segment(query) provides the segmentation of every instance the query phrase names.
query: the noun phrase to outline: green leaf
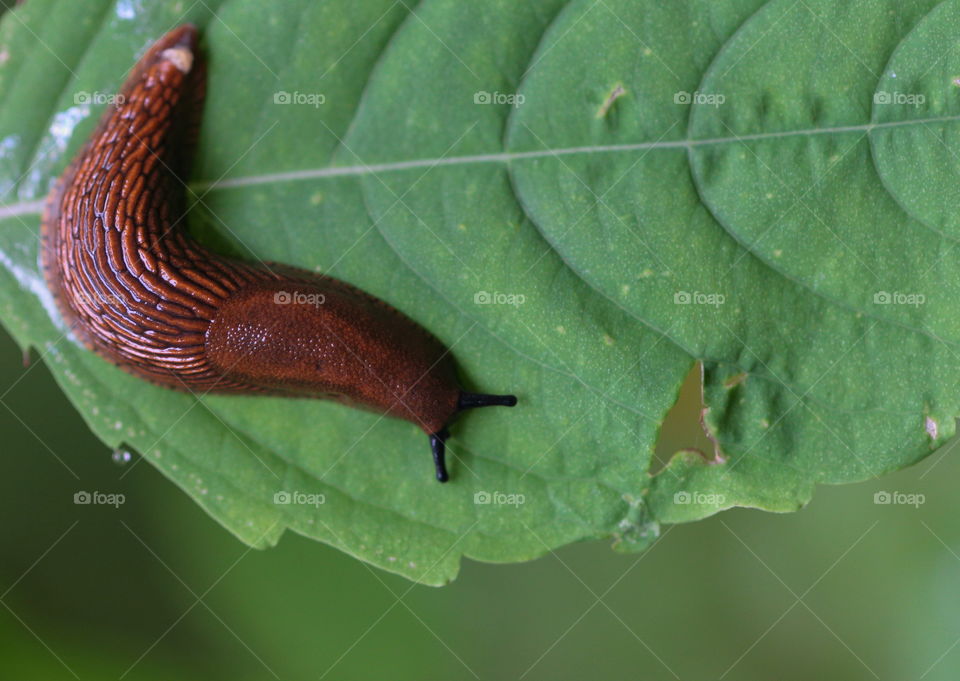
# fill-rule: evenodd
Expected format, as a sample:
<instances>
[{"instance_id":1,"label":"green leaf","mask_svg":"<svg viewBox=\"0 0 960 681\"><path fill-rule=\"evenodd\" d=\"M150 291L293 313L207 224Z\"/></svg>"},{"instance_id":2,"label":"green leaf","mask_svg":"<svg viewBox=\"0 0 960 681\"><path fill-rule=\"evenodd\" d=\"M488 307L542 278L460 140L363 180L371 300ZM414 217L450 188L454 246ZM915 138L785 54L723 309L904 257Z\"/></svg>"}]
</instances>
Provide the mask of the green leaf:
<instances>
[{"instance_id":1,"label":"green leaf","mask_svg":"<svg viewBox=\"0 0 960 681\"><path fill-rule=\"evenodd\" d=\"M182 15L182 3L31 1L3 16L0 76L0 317L22 345L37 347L68 395L104 443L132 446L242 540L258 547L274 544L287 527L423 583L441 584L455 577L461 555L488 561L522 561L581 538L613 537L619 550L639 550L657 538L660 524L696 520L733 505L793 511L810 498L814 484L851 482L910 465L950 438L958 411L960 304L950 259L960 233L955 186L960 156L960 56L954 46L960 2L784 0L581 1L427 0L414 6L385 0L290 1L280 11L251 0L200 3ZM219 251L326 271L391 302L440 337L453 351L469 388L518 394L518 408L471 413L454 427L454 480L443 487L432 480L425 436L414 426L320 401L185 395L148 385L105 363L70 340L37 271L38 203L94 126L101 109L76 100L77 93L112 93L144 47L172 26L188 20L202 26L210 67L208 99L192 190L191 231ZM651 467L658 431L686 374L700 361L707 421L717 452L678 452L660 472ZM280 491L324 495L322 505L273 503Z\"/></svg>"}]
</instances>

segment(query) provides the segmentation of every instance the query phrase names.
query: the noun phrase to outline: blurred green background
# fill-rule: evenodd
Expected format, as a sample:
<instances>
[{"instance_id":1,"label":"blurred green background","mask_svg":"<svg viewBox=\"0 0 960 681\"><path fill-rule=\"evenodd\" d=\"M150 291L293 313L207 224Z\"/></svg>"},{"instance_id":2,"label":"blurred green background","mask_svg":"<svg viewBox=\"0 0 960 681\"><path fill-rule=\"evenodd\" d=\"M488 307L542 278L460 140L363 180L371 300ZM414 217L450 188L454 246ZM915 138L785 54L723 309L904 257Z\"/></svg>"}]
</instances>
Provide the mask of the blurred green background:
<instances>
[{"instance_id":1,"label":"blurred green background","mask_svg":"<svg viewBox=\"0 0 960 681\"><path fill-rule=\"evenodd\" d=\"M643 555L617 555L601 542L572 546L527 564L497 566L465 561L459 580L444 589L423 587L371 568L339 552L288 533L276 549L260 552L245 548L148 464L133 461L121 467L89 432L35 354L25 369L21 350L0 331L0 504L3 514L0 607L0 679L392 679L646 679L807 680L811 678L955 680L960 674L960 528L954 491L960 470L955 441L912 469L858 485L820 488L809 507L790 516L735 509L697 524L663 528L661 539ZM661 458L683 446L699 446L696 383L690 383L667 423L658 452ZM74 505L72 495L81 490L124 494L121 507ZM875 504L876 492L923 494L922 505Z\"/></svg>"}]
</instances>

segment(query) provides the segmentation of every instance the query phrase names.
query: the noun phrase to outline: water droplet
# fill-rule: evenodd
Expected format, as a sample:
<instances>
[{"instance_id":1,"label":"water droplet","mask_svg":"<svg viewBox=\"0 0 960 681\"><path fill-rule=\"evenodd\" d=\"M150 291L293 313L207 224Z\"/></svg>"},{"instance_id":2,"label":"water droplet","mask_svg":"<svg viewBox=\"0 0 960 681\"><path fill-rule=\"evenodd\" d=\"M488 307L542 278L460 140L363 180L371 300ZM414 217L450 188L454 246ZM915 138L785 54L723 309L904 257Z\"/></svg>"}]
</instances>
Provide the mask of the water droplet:
<instances>
[{"instance_id":1,"label":"water droplet","mask_svg":"<svg viewBox=\"0 0 960 681\"><path fill-rule=\"evenodd\" d=\"M118 465L121 466L125 465L130 462L132 456L130 452L126 450L122 449L118 449L113 452L111 456L113 462Z\"/></svg>"}]
</instances>

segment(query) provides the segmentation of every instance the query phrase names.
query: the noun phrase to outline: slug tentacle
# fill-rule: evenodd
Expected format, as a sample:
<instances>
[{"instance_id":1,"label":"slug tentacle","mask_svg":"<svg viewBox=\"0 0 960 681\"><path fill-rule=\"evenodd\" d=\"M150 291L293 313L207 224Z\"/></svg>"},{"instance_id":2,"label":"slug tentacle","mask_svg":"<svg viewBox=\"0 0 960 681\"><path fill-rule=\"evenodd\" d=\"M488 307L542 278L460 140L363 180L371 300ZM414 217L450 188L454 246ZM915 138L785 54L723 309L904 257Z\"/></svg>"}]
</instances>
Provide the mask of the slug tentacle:
<instances>
[{"instance_id":1,"label":"slug tentacle","mask_svg":"<svg viewBox=\"0 0 960 681\"><path fill-rule=\"evenodd\" d=\"M449 432L445 427L438 432L430 434L429 439L432 454L435 467L435 473L436 479L440 482L447 482L450 478L446 467L445 452L445 441L449 436Z\"/></svg>"},{"instance_id":2,"label":"slug tentacle","mask_svg":"<svg viewBox=\"0 0 960 681\"><path fill-rule=\"evenodd\" d=\"M511 407L516 405L517 401L516 397L512 395L501 395L481 394L461 392L458 399L458 409L461 410L490 406L506 406Z\"/></svg>"},{"instance_id":3,"label":"slug tentacle","mask_svg":"<svg viewBox=\"0 0 960 681\"><path fill-rule=\"evenodd\" d=\"M41 258L46 280L65 319L81 342L133 374L173 389L328 398L409 420L428 433L438 481L446 481L445 448L449 424L460 410L484 406L514 406L517 398L461 392L452 357L436 338L391 306L342 281L287 266L254 265L220 256L197 244L182 226L186 206L185 185L198 133L205 90L205 66L197 51L197 30L185 24L156 42L134 66L113 107L106 111L94 133L50 193L43 218Z\"/></svg>"}]
</instances>

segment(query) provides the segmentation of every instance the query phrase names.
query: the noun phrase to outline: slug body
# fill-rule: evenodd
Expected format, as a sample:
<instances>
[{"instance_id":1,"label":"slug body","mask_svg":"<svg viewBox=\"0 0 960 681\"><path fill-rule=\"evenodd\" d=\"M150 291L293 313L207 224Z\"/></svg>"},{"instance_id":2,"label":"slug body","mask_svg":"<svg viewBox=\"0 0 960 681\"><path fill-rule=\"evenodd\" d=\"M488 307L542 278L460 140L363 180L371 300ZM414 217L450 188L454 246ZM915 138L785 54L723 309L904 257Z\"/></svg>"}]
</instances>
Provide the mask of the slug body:
<instances>
[{"instance_id":1,"label":"slug body","mask_svg":"<svg viewBox=\"0 0 960 681\"><path fill-rule=\"evenodd\" d=\"M198 245L181 226L186 212L185 183L199 126L205 87L205 68L197 53L197 29L187 24L171 31L152 46L133 68L116 101L104 115L92 137L65 172L49 195L43 220L41 258L47 283L65 320L84 344L129 372L167 387L199 393L213 392L329 398L414 422L429 435L438 480L448 480L443 450L448 426L460 410L480 406L516 404L515 397L464 393L459 385L453 360L446 348L424 329L386 303L336 279L281 265L259 266L220 256Z\"/></svg>"}]
</instances>

